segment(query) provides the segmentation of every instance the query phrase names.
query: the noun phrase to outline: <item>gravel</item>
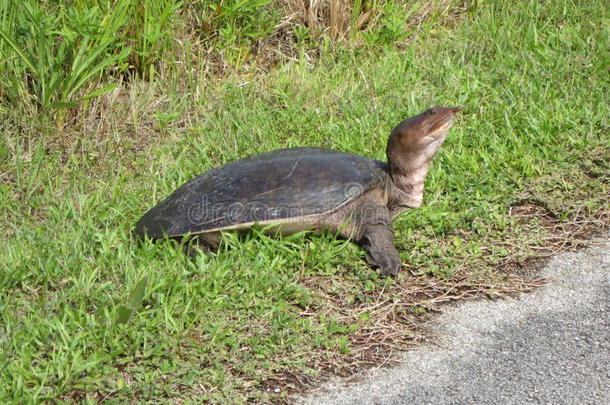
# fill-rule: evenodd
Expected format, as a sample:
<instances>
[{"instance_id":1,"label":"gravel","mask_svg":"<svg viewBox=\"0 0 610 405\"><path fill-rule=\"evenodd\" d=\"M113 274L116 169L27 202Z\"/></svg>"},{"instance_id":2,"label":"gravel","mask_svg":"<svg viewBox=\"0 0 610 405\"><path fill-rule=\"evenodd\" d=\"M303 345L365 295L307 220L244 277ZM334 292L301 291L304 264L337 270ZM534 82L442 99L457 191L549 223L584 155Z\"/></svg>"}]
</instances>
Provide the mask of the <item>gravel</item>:
<instances>
[{"instance_id":1,"label":"gravel","mask_svg":"<svg viewBox=\"0 0 610 405\"><path fill-rule=\"evenodd\" d=\"M593 241L592 247L575 253L565 253L554 257L541 272L548 281L546 285L532 293L515 298L495 301L482 300L460 304L449 309L434 322L433 330L439 338L439 346L419 348L403 354L400 365L392 368L376 368L363 373L357 384L346 385L340 381L329 381L309 396L294 398L295 402L303 404L511 404L545 403L562 404L610 404L610 233L603 238Z\"/></svg>"}]
</instances>

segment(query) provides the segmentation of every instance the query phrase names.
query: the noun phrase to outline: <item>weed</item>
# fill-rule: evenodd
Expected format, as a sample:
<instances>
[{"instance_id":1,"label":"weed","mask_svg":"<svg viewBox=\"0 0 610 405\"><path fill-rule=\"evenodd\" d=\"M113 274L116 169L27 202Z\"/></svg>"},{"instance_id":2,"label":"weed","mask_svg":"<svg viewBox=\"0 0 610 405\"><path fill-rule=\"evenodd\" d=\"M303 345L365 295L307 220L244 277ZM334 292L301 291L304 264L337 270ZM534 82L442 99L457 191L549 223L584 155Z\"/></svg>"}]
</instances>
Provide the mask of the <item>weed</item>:
<instances>
[{"instance_id":1,"label":"weed","mask_svg":"<svg viewBox=\"0 0 610 405\"><path fill-rule=\"evenodd\" d=\"M170 53L173 46L171 39L173 26L177 17L177 12L182 5L181 1L167 0L122 1L131 7L133 14L130 19L130 23L127 29L127 36L133 44L132 63L139 77L149 81L155 77L155 66L162 62L166 54Z\"/></svg>"},{"instance_id":2,"label":"weed","mask_svg":"<svg viewBox=\"0 0 610 405\"><path fill-rule=\"evenodd\" d=\"M66 7L56 6L50 10L43 9L39 2L27 0L19 3L5 0L0 3L0 39L0 51L3 57L1 69L2 80L6 87L1 93L14 105L31 102L37 106L38 111L47 112L53 109L74 108L79 102L95 97L116 87L112 84L96 89L97 82L110 68L119 68L124 64L129 53L129 48L119 49L123 44L114 37L127 20L127 5L124 1L111 10L105 10L95 7ZM65 113L58 113L58 126L63 124Z\"/></svg>"}]
</instances>

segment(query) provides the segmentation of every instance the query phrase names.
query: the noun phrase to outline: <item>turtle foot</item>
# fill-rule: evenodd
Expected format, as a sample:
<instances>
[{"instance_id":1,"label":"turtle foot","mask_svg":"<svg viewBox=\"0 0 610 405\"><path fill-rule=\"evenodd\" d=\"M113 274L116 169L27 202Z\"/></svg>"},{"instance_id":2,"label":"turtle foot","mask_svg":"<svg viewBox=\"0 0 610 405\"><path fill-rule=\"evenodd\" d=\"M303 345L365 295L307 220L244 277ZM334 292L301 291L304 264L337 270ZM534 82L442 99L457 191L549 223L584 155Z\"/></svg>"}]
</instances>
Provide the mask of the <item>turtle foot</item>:
<instances>
[{"instance_id":1,"label":"turtle foot","mask_svg":"<svg viewBox=\"0 0 610 405\"><path fill-rule=\"evenodd\" d=\"M366 262L375 267L379 267L383 276L389 276L396 277L401 269L402 265L400 257L394 248L392 251L380 252L376 254L369 252L366 257Z\"/></svg>"}]
</instances>

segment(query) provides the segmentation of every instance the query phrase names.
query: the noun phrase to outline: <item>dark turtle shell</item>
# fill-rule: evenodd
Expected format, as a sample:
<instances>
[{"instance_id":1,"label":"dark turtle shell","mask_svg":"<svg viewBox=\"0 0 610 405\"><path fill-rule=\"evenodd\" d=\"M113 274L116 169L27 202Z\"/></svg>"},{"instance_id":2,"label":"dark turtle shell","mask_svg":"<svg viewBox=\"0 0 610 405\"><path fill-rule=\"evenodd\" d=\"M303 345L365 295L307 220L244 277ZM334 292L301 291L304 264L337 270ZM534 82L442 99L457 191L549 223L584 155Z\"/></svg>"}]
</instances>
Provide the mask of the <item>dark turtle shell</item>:
<instances>
[{"instance_id":1,"label":"dark turtle shell","mask_svg":"<svg viewBox=\"0 0 610 405\"><path fill-rule=\"evenodd\" d=\"M380 183L387 174L387 167L385 163L354 155L317 148L293 148L278 150L241 159L213 169L187 182L149 211L138 221L135 231L137 235L158 238L165 236L177 236L245 227L257 223L280 223L285 220L322 215L335 211Z\"/></svg>"}]
</instances>

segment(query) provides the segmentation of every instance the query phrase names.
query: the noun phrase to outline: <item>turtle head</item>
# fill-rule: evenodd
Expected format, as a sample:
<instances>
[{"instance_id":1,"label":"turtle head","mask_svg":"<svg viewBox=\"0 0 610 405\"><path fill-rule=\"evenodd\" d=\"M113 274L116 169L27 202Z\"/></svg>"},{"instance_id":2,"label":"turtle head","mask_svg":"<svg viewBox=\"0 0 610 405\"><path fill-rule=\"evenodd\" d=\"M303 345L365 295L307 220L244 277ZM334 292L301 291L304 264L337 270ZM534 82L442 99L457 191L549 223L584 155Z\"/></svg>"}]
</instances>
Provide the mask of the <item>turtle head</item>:
<instances>
[{"instance_id":1,"label":"turtle head","mask_svg":"<svg viewBox=\"0 0 610 405\"><path fill-rule=\"evenodd\" d=\"M462 110L461 106L448 108L439 106L435 106L420 114L405 120L395 127L389 138L386 151L388 159L390 174L394 183L402 192L395 203L402 206L415 207L420 206L423 200L423 192L424 180L427 175L431 160L440 148L453 122L453 118L456 113Z\"/></svg>"},{"instance_id":2,"label":"turtle head","mask_svg":"<svg viewBox=\"0 0 610 405\"><path fill-rule=\"evenodd\" d=\"M429 162L438 151L452 125L454 114L460 111L464 108L460 106L447 108L448 107L435 106L416 116L406 119L393 129L387 147L387 153L390 166L393 170L402 171L419 167Z\"/></svg>"}]
</instances>

